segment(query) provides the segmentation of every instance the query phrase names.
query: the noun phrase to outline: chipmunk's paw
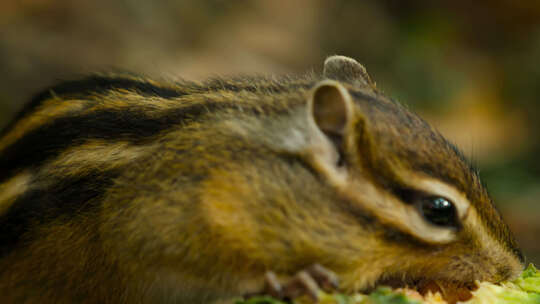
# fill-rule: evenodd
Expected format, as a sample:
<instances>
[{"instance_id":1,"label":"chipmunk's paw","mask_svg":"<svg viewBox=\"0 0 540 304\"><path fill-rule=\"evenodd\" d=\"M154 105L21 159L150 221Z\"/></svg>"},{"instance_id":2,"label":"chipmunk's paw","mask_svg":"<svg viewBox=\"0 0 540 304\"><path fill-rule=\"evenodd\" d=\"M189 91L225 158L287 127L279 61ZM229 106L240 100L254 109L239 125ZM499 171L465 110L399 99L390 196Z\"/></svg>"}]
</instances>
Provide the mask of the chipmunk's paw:
<instances>
[{"instance_id":1,"label":"chipmunk's paw","mask_svg":"<svg viewBox=\"0 0 540 304\"><path fill-rule=\"evenodd\" d=\"M293 299L306 294L316 302L319 300L320 289L330 292L338 288L339 284L337 276L332 272L318 264L314 264L308 268L298 272L294 277L284 284L280 283L275 274L270 271L265 274L265 288L264 293L278 299L287 300Z\"/></svg>"}]
</instances>

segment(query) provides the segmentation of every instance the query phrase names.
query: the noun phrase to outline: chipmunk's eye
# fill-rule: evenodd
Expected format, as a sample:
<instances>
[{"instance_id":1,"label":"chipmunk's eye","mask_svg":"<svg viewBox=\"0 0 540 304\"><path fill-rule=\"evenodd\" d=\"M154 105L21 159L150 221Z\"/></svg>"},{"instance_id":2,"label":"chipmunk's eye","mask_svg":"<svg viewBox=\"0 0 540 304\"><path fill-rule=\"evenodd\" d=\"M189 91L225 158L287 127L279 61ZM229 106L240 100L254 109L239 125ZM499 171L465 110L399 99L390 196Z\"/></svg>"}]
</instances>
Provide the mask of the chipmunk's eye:
<instances>
[{"instance_id":1,"label":"chipmunk's eye","mask_svg":"<svg viewBox=\"0 0 540 304\"><path fill-rule=\"evenodd\" d=\"M431 196L419 199L419 208L422 214L427 221L434 225L441 226L446 226L457 227L456 209L453 203L449 200L443 197Z\"/></svg>"}]
</instances>

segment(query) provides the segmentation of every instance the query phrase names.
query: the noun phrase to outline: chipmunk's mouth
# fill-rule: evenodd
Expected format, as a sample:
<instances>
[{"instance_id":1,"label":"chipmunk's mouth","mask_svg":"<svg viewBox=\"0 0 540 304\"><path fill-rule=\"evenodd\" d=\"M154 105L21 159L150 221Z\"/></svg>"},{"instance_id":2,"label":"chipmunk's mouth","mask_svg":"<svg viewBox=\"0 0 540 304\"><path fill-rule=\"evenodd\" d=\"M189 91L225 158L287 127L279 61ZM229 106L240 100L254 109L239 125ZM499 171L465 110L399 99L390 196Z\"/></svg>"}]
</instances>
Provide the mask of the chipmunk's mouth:
<instances>
[{"instance_id":1,"label":"chipmunk's mouth","mask_svg":"<svg viewBox=\"0 0 540 304\"><path fill-rule=\"evenodd\" d=\"M405 289L417 291L419 293L424 296L430 292L433 293L439 292L447 302L451 304L461 301L468 301L472 296L472 292L478 287L473 283L467 283L455 281L439 280L423 278L404 280L403 278L393 277L387 277L378 281L375 286L388 286L395 289Z\"/></svg>"}]
</instances>

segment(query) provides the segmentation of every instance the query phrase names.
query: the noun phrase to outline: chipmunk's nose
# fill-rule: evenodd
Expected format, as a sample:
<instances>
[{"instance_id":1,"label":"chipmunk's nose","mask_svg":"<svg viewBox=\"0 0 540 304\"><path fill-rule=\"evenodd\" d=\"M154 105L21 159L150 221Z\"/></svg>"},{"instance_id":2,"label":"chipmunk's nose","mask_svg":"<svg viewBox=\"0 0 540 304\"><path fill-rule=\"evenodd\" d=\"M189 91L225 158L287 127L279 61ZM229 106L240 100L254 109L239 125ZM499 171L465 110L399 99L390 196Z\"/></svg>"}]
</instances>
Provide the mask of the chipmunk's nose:
<instances>
[{"instance_id":1,"label":"chipmunk's nose","mask_svg":"<svg viewBox=\"0 0 540 304\"><path fill-rule=\"evenodd\" d=\"M525 266L525 258L522 252L518 248L514 248L509 256L511 257L508 262L498 267L497 272L498 281L503 281L512 279L516 277L524 270Z\"/></svg>"}]
</instances>

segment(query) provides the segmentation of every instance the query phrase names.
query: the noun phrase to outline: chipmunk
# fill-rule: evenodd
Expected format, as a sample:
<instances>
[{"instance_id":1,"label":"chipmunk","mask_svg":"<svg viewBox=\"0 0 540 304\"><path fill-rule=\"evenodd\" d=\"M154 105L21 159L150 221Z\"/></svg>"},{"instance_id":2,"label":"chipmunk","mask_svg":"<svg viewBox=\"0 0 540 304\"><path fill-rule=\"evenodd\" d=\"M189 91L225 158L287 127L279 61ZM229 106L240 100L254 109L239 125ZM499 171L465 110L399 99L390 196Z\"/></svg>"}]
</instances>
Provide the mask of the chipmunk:
<instances>
[{"instance_id":1,"label":"chipmunk","mask_svg":"<svg viewBox=\"0 0 540 304\"><path fill-rule=\"evenodd\" d=\"M458 149L418 116L380 92L361 64L348 57L332 56L325 61L322 75L312 73L303 76L216 78L203 82L160 82L131 75L100 75L60 84L38 94L0 136L0 303L206 303L258 292L272 279L285 281L299 273L307 280L323 286L333 272L344 292L362 291L386 282L398 282L404 286L433 281L466 286L477 280L497 282L517 276L525 262L509 229L498 214L478 174Z\"/></svg>"}]
</instances>

